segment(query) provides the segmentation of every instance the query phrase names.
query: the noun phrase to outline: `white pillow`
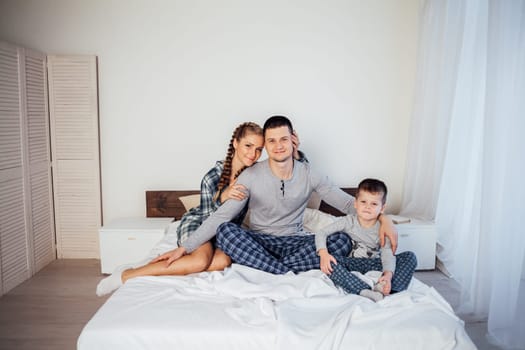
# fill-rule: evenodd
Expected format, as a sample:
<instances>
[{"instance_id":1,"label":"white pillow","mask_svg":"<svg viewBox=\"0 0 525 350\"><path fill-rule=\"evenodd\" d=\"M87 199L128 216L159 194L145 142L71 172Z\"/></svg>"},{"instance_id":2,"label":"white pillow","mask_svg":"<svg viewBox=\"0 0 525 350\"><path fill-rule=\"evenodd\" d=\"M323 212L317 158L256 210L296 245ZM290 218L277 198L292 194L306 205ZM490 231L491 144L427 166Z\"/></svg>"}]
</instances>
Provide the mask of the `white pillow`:
<instances>
[{"instance_id":1,"label":"white pillow","mask_svg":"<svg viewBox=\"0 0 525 350\"><path fill-rule=\"evenodd\" d=\"M303 225L305 230L313 233L318 232L325 227L333 223L336 219L338 218L330 214L322 212L320 210L308 208L305 208L304 216L303 221Z\"/></svg>"},{"instance_id":2,"label":"white pillow","mask_svg":"<svg viewBox=\"0 0 525 350\"><path fill-rule=\"evenodd\" d=\"M196 207L200 205L200 194L195 194L191 195L183 196L179 197L179 199L182 203L186 211L188 211L192 208Z\"/></svg>"}]
</instances>

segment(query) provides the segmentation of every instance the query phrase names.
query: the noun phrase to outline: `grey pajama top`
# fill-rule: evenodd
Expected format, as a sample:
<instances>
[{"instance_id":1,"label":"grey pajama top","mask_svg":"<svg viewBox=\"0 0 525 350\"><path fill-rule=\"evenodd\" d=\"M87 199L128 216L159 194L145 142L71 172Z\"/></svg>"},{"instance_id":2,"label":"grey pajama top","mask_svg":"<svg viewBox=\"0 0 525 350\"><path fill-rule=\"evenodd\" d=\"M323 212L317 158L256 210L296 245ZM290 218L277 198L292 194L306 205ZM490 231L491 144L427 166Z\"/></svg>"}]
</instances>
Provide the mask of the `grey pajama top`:
<instances>
[{"instance_id":1,"label":"grey pajama top","mask_svg":"<svg viewBox=\"0 0 525 350\"><path fill-rule=\"evenodd\" d=\"M378 220L373 227L367 228L362 227L359 222L356 213L338 218L331 224L325 227L317 233L315 239L317 252L321 249L326 249L326 240L328 235L337 232L344 232L348 234L352 241L352 250L348 256L358 258L377 258L381 257L383 269L383 271L388 271L395 272L396 258L392 253L390 240L386 237L385 245L380 248L379 231L380 224Z\"/></svg>"},{"instance_id":2,"label":"grey pajama top","mask_svg":"<svg viewBox=\"0 0 525 350\"><path fill-rule=\"evenodd\" d=\"M238 178L237 183L244 185L247 189L248 197L241 201L233 200L226 201L212 214L202 224L192 235L181 244L189 254L202 244L215 236L218 225L232 220L244 207L248 201L250 231L280 236L308 234L303 228L303 217L306 206L312 192L316 191L322 200L345 213L354 213L354 198L346 193L336 186L325 176L321 176L312 170L309 163L303 163L294 160L292 177L287 180L281 180L273 174L269 166L268 159L257 163L243 171Z\"/></svg>"}]
</instances>

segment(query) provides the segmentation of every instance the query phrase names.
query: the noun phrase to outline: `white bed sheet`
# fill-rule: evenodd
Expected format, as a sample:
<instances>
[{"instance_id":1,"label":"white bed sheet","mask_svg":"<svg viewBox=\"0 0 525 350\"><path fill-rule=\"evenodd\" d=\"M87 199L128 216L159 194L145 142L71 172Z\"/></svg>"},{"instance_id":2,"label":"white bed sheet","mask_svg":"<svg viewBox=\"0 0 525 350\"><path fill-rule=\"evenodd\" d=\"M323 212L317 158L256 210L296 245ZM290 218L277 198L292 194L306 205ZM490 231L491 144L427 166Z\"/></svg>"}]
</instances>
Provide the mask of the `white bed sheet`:
<instances>
[{"instance_id":1,"label":"white bed sheet","mask_svg":"<svg viewBox=\"0 0 525 350\"><path fill-rule=\"evenodd\" d=\"M270 349L455 349L476 349L465 331L463 321L456 317L450 305L433 289L414 278L407 291L390 296L377 303L355 295L347 295L333 285L329 278L318 269L299 274L274 275L236 264L222 272L203 273L186 276L142 277L130 280L117 290L97 312L81 332L77 344L78 350L161 349L196 350L223 349L261 350ZM150 254L148 258L173 247L173 237L169 234ZM377 277L373 272L367 278Z\"/></svg>"}]
</instances>

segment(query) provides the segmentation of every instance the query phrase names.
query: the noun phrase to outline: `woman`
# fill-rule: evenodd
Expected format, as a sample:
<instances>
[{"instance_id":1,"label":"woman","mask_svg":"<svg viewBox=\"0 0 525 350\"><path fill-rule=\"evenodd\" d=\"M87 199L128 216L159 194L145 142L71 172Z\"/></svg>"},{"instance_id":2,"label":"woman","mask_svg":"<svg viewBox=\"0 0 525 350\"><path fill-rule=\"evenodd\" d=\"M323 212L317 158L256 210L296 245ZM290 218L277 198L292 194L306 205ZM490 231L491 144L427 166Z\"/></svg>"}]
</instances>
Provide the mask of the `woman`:
<instances>
[{"instance_id":1,"label":"woman","mask_svg":"<svg viewBox=\"0 0 525 350\"><path fill-rule=\"evenodd\" d=\"M213 168L204 176L201 182L200 206L192 209L184 215L177 230L177 234L179 243L185 239L199 227L205 219L228 199L242 200L245 196L242 185L235 184L237 178L242 171L256 162L261 155L264 143L262 128L255 123L247 122L238 126L234 131L230 142L225 160L217 162ZM116 289L124 282L131 278L141 276L176 275L184 275L197 272L222 270L231 265L231 259L220 250L214 248L212 241L205 243L190 254L186 255L175 261L169 259L173 251L163 254L146 265L136 268L124 266L117 270L110 276L102 280L97 287L97 295L101 296L109 293ZM298 150L299 142L295 134L293 138L294 148L294 155L298 158L302 156ZM246 209L232 221L239 223L243 221Z\"/></svg>"}]
</instances>

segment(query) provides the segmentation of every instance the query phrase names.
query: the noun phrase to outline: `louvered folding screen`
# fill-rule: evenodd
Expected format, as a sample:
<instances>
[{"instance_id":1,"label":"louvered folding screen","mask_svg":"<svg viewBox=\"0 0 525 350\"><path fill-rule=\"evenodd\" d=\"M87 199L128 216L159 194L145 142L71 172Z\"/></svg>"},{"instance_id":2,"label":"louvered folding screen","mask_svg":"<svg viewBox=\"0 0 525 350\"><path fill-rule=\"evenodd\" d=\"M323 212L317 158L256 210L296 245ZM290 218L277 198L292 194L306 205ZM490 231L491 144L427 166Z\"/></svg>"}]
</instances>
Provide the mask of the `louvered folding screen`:
<instances>
[{"instance_id":1,"label":"louvered folding screen","mask_svg":"<svg viewBox=\"0 0 525 350\"><path fill-rule=\"evenodd\" d=\"M49 106L51 126L51 144L53 159L53 176L57 253L59 258L99 258L98 231L101 225L101 201L98 123L97 79L96 56L48 56Z\"/></svg>"},{"instance_id":2,"label":"louvered folding screen","mask_svg":"<svg viewBox=\"0 0 525 350\"><path fill-rule=\"evenodd\" d=\"M20 102L21 98L19 75L19 50L7 44L0 43L0 221L0 290L5 293L30 276L30 270L27 245L26 208L25 210L22 135L22 126Z\"/></svg>"},{"instance_id":3,"label":"louvered folding screen","mask_svg":"<svg viewBox=\"0 0 525 350\"><path fill-rule=\"evenodd\" d=\"M29 241L30 254L33 274L38 271L56 258L54 223L53 222L52 190L49 130L49 119L47 107L47 82L46 55L24 48L24 56L23 68L21 76L25 86L24 113L25 118L26 160L25 169L27 169L26 184L28 201L28 223L31 233Z\"/></svg>"},{"instance_id":4,"label":"louvered folding screen","mask_svg":"<svg viewBox=\"0 0 525 350\"><path fill-rule=\"evenodd\" d=\"M51 177L46 85L46 58L43 54L0 42L0 231L0 294L5 293L35 273L56 258L51 189Z\"/></svg>"}]
</instances>

